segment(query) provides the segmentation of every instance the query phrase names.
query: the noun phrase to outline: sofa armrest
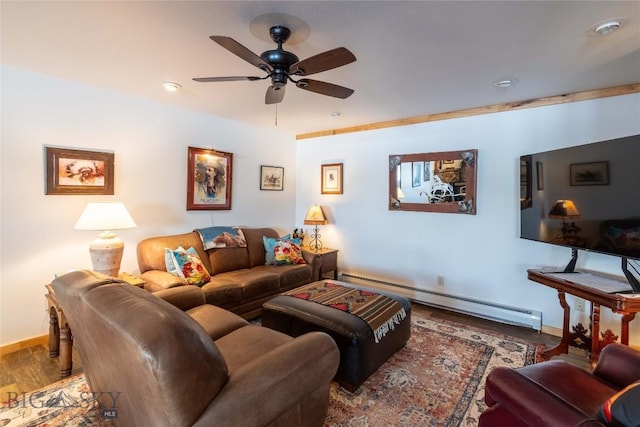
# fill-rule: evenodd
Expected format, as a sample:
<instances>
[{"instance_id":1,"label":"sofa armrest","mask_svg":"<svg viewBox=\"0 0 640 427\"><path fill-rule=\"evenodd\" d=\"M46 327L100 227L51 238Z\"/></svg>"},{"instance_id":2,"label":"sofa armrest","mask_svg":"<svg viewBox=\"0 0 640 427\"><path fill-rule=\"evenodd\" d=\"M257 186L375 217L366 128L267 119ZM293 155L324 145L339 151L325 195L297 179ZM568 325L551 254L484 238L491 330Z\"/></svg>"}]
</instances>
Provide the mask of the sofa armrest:
<instances>
[{"instance_id":1,"label":"sofa armrest","mask_svg":"<svg viewBox=\"0 0 640 427\"><path fill-rule=\"evenodd\" d=\"M175 306L183 311L185 311L202 305L206 303L206 298L203 291L198 287L194 285L186 285L184 286L176 287L155 292L153 294Z\"/></svg>"},{"instance_id":2,"label":"sofa armrest","mask_svg":"<svg viewBox=\"0 0 640 427\"><path fill-rule=\"evenodd\" d=\"M490 407L497 403L505 410L522 420L522 425L545 427L576 426L605 426L596 419L586 416L580 411L511 368L497 367L492 370L487 378L485 386L485 401Z\"/></svg>"},{"instance_id":3,"label":"sofa armrest","mask_svg":"<svg viewBox=\"0 0 640 427\"><path fill-rule=\"evenodd\" d=\"M600 354L598 362L593 372L593 374L616 386L621 389L636 381L640 380L640 352L629 347L618 343L611 343L604 348Z\"/></svg>"},{"instance_id":4,"label":"sofa armrest","mask_svg":"<svg viewBox=\"0 0 640 427\"><path fill-rule=\"evenodd\" d=\"M296 338L254 360L241 368L233 375L228 378L228 382L193 426L262 426L268 424L303 401L315 392L326 386L327 400L330 382L337 370L339 362L339 354L337 346L330 336L321 332L311 332Z\"/></svg>"},{"instance_id":5,"label":"sofa armrest","mask_svg":"<svg viewBox=\"0 0 640 427\"><path fill-rule=\"evenodd\" d=\"M312 268L312 273L311 280L312 282L320 280L320 275L321 259L317 253L303 249L302 250L302 255L308 265L309 264Z\"/></svg>"},{"instance_id":6,"label":"sofa armrest","mask_svg":"<svg viewBox=\"0 0 640 427\"><path fill-rule=\"evenodd\" d=\"M162 290L185 285L187 284L185 280L170 273L160 270L150 270L141 274L142 279L146 282L144 286L145 290L152 292L156 292Z\"/></svg>"}]
</instances>

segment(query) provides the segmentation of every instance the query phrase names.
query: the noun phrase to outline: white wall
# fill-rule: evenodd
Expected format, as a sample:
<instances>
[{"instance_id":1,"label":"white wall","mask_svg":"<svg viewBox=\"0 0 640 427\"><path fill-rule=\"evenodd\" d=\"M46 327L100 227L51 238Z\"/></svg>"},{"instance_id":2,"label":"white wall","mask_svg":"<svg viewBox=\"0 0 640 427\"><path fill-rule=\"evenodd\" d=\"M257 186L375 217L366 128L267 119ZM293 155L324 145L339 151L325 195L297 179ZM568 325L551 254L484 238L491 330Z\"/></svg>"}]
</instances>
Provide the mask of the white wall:
<instances>
[{"instance_id":1,"label":"white wall","mask_svg":"<svg viewBox=\"0 0 640 427\"><path fill-rule=\"evenodd\" d=\"M135 249L138 240L156 235L189 231L197 227L212 225L272 226L284 232L292 229L295 216L295 138L277 130L260 128L151 102L9 67L2 67L2 76L0 300L0 346L44 334L49 329L45 308L44 287L57 272L91 267L87 244L97 236L97 232L73 230L73 226L88 201L122 200L139 226L135 229L122 230L117 234L126 243L121 271L137 272ZM44 195L43 145L115 151L115 196ZM186 211L186 167L188 146L212 148L233 153L232 211ZM283 166L285 170L284 191L259 191L259 165Z\"/></svg>"},{"instance_id":2,"label":"white wall","mask_svg":"<svg viewBox=\"0 0 640 427\"><path fill-rule=\"evenodd\" d=\"M424 289L430 289L543 311L543 325L560 328L562 324L562 313L555 290L527 280L526 269L547 266L565 266L570 258L570 249L519 239L519 155L582 144L640 133L640 94L610 98L356 133L299 141L297 153L297 223L301 224L305 210L313 203L323 204L332 221L321 229L325 246L339 249L339 267L343 271L396 282ZM460 150L478 148L477 215L388 211L388 158L390 154L400 154ZM344 162L344 195L320 195L320 164ZM578 267L621 275L619 258L580 252ZM603 325L618 331L618 316L603 314ZM640 345L640 321L631 324L631 341ZM445 279L445 288L437 287L436 279L441 274ZM571 313L585 323L588 319L583 314Z\"/></svg>"},{"instance_id":3,"label":"white wall","mask_svg":"<svg viewBox=\"0 0 640 427\"><path fill-rule=\"evenodd\" d=\"M640 94L612 98L300 141L277 130L259 128L155 103L9 67L2 67L1 163L0 178L0 346L44 334L48 328L43 289L56 272L91 267L87 246L96 233L72 229L87 201L123 200L139 227L118 233L126 245L122 270L136 273L135 244L142 238L212 225L274 226L284 232L301 226L305 212L313 202L326 206L332 222L321 230L326 246L340 248L340 269L434 290L437 275L445 276L445 292L541 310L544 324L560 328L562 317L554 290L526 280L526 269L550 265L565 266L570 250L519 239L518 158L523 154L640 133ZM458 150L470 148L479 149L477 216L414 212L391 212L387 210L389 154ZM43 145L115 151L115 196L44 196ZM187 146L213 148L234 153L232 211L185 211ZM344 195L320 195L320 164L344 162ZM284 192L259 191L259 165L285 166ZM619 274L619 258L581 252L578 266ZM631 324L632 343L640 344L640 320ZM603 326L617 328L617 317L604 315Z\"/></svg>"}]
</instances>

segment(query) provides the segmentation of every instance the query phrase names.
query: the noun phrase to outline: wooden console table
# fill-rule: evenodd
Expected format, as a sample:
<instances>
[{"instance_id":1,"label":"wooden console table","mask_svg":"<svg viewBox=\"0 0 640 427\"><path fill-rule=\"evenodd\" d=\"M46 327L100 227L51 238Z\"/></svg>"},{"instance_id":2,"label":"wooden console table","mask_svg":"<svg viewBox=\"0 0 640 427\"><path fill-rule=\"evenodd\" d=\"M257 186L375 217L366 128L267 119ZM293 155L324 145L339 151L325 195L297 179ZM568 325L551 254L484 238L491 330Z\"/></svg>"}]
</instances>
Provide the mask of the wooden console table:
<instances>
[{"instance_id":1,"label":"wooden console table","mask_svg":"<svg viewBox=\"0 0 640 427\"><path fill-rule=\"evenodd\" d=\"M620 343L628 345L629 339L629 324L640 310L640 294L624 293L631 291L631 287L626 283L584 272L566 273L529 269L528 274L528 279L553 288L557 290L560 304L564 311L562 338L558 345L542 353L543 358L547 359L558 354L567 353L570 345L576 346L590 351L590 360L592 364L596 363L601 349L608 344L619 339L612 331L608 330L601 334L599 329L600 313L600 306L608 307L613 312L621 315L621 322ZM565 297L566 293L582 298L590 302L591 307L590 316L590 337L580 323L574 329L574 333L570 333L570 307L567 303Z\"/></svg>"}]
</instances>

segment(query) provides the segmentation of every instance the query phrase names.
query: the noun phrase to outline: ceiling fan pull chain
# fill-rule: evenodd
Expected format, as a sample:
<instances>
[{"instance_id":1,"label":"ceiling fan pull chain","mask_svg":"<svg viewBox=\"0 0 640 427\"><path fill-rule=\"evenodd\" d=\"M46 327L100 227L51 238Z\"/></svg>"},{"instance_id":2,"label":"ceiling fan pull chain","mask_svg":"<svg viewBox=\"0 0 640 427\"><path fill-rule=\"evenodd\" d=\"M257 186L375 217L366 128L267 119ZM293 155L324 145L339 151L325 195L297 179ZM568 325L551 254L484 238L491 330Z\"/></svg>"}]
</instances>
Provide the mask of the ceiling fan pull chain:
<instances>
[{"instance_id":1,"label":"ceiling fan pull chain","mask_svg":"<svg viewBox=\"0 0 640 427\"><path fill-rule=\"evenodd\" d=\"M275 126L279 125L278 124L278 105L276 102L275 107Z\"/></svg>"}]
</instances>

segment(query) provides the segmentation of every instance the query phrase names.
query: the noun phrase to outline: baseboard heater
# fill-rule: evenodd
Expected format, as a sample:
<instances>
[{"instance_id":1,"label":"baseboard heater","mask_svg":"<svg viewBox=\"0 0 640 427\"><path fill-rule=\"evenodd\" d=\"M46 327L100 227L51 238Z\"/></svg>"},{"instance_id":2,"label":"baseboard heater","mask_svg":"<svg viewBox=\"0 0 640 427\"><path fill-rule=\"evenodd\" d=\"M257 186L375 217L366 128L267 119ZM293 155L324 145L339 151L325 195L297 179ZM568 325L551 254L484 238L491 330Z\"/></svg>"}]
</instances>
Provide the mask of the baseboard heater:
<instances>
[{"instance_id":1,"label":"baseboard heater","mask_svg":"<svg viewBox=\"0 0 640 427\"><path fill-rule=\"evenodd\" d=\"M340 276L340 280L357 285L378 289L406 297L415 302L434 307L453 311L485 319L541 331L542 325L542 312L534 310L509 306L475 299L447 294L430 290L420 289L409 286L343 272Z\"/></svg>"}]
</instances>

